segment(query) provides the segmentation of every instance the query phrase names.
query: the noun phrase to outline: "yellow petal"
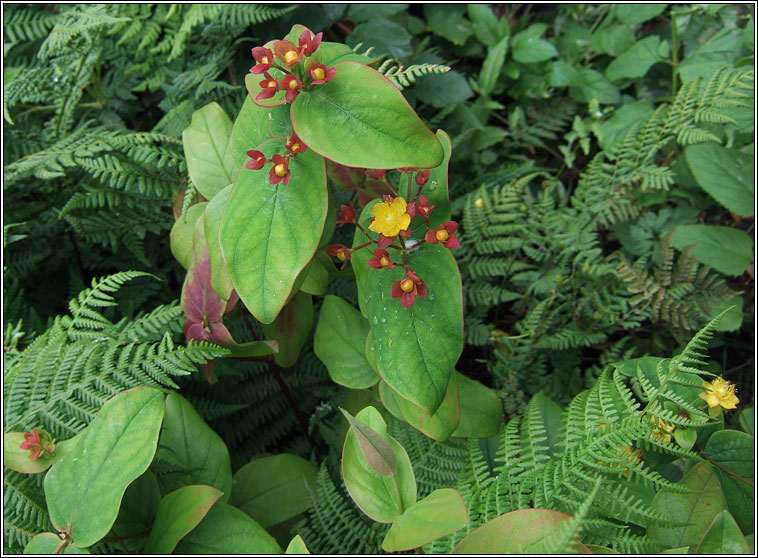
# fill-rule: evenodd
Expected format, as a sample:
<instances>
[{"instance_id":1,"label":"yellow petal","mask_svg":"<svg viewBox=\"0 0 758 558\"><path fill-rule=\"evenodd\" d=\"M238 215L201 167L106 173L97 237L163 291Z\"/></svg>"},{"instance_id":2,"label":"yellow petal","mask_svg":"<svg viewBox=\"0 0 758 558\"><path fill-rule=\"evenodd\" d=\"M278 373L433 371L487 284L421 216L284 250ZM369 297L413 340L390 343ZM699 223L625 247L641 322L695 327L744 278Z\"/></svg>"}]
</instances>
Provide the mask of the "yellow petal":
<instances>
[{"instance_id":1,"label":"yellow petal","mask_svg":"<svg viewBox=\"0 0 758 558\"><path fill-rule=\"evenodd\" d=\"M735 395L731 395L724 397L721 401L721 406L726 409L735 409L737 404L739 400Z\"/></svg>"},{"instance_id":2,"label":"yellow petal","mask_svg":"<svg viewBox=\"0 0 758 558\"><path fill-rule=\"evenodd\" d=\"M382 229L380 223L378 219L373 220L369 225L369 230L370 230L377 233L381 233Z\"/></svg>"},{"instance_id":3,"label":"yellow petal","mask_svg":"<svg viewBox=\"0 0 758 558\"><path fill-rule=\"evenodd\" d=\"M398 214L406 213L406 209L407 205L405 199L401 198L402 197L397 197L392 201L391 206L392 211Z\"/></svg>"},{"instance_id":4,"label":"yellow petal","mask_svg":"<svg viewBox=\"0 0 758 558\"><path fill-rule=\"evenodd\" d=\"M399 226L399 230L406 230L410 224L411 218L407 213L403 215L402 215L400 219L398 224Z\"/></svg>"},{"instance_id":5,"label":"yellow petal","mask_svg":"<svg viewBox=\"0 0 758 558\"><path fill-rule=\"evenodd\" d=\"M718 396L714 393L710 392L706 395L705 399L709 407L715 407L719 406L720 402Z\"/></svg>"},{"instance_id":6,"label":"yellow petal","mask_svg":"<svg viewBox=\"0 0 758 558\"><path fill-rule=\"evenodd\" d=\"M390 206L385 203L377 203L373 209L373 213L377 220L382 218L391 212Z\"/></svg>"}]
</instances>

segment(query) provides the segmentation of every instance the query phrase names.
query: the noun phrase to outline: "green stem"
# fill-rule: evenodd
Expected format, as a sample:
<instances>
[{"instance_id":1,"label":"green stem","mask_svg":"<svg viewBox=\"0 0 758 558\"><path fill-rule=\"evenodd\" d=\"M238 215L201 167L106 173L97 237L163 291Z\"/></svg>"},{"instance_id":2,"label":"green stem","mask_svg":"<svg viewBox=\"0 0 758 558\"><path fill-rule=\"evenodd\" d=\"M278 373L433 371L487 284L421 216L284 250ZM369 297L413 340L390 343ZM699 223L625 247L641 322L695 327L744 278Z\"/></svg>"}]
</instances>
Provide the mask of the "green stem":
<instances>
[{"instance_id":1,"label":"green stem","mask_svg":"<svg viewBox=\"0 0 758 558\"><path fill-rule=\"evenodd\" d=\"M678 13L672 11L671 18L672 44L672 92L671 96L672 102L676 96L677 90L677 73L679 61L678 58L678 34L677 17Z\"/></svg>"}]
</instances>

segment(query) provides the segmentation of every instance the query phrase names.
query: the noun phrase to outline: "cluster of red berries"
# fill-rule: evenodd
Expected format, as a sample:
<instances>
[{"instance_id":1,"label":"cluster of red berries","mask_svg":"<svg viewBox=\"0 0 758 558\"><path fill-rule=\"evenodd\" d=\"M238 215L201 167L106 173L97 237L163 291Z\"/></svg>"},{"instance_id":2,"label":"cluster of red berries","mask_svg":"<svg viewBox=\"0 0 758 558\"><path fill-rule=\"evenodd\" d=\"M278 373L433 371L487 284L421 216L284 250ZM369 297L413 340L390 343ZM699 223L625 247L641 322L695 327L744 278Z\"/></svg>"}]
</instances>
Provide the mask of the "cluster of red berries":
<instances>
[{"instance_id":1,"label":"cluster of red berries","mask_svg":"<svg viewBox=\"0 0 758 558\"><path fill-rule=\"evenodd\" d=\"M273 162L274 164L269 171L269 183L273 185L283 181L283 185L287 186L289 182L291 174L289 167L289 158L300 153L306 151L307 147L294 132L289 139L284 142L288 153L284 156L275 153L270 160L260 151L256 150L251 150L247 151L247 155L252 159L246 163L246 168L252 170L259 170L269 162Z\"/></svg>"},{"instance_id":2,"label":"cluster of red berries","mask_svg":"<svg viewBox=\"0 0 758 558\"><path fill-rule=\"evenodd\" d=\"M298 46L288 40L274 41L273 50L263 47L256 47L252 49L252 54L257 63L249 71L254 74L262 74L264 78L259 84L262 90L254 100L261 100L271 98L280 90L286 91L285 99L288 103L294 101L299 91L309 89L313 86L331 81L337 73L336 68L328 68L316 58L309 58L305 65L301 64L306 58L314 55L320 44L323 33L314 34L306 28L298 39ZM285 74L277 80L269 72L272 67Z\"/></svg>"},{"instance_id":3,"label":"cluster of red berries","mask_svg":"<svg viewBox=\"0 0 758 558\"><path fill-rule=\"evenodd\" d=\"M395 265L403 265L406 273L404 278L395 282L391 290L391 298L398 298L406 309L411 307L417 297L426 298L427 286L407 264L407 254L409 250L426 242L432 244L441 244L451 250L460 246L459 238L454 236L458 226L454 221L448 221L433 230L430 225L429 216L435 206L429 204L429 200L420 193L429 178L430 170L426 169L416 173L416 184L420 187L412 201L406 202L410 199L412 173L420 170L415 168L399 168L399 171L409 173L407 198L400 197L384 196L382 201L373 207L374 215L370 222L369 229L380 234L378 240L374 240L356 220L356 211L351 200L348 205L342 205L340 209L340 219L336 221L337 225L352 223L368 237L368 242L351 249L341 244L328 246L325 251L345 263L350 260L352 253L375 243L378 247L373 251L374 257L368 260L368 265L375 269L391 269ZM412 244L405 241L411 235L410 222L416 215L426 219L427 231L423 240ZM386 170L368 170L364 173L370 178L384 181L386 186L392 189L385 178ZM392 260L386 248L392 248L400 251L403 259L402 264ZM400 246L393 245L398 238Z\"/></svg>"}]
</instances>

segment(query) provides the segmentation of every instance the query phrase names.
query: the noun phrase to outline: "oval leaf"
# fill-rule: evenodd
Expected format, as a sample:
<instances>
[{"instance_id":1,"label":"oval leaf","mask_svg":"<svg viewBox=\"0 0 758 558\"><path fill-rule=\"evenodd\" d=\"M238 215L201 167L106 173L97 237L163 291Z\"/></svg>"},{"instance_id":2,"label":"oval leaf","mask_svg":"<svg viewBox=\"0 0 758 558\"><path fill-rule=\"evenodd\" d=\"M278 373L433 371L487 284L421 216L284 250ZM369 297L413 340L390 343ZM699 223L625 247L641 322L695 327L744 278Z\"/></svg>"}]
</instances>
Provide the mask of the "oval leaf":
<instances>
[{"instance_id":1,"label":"oval leaf","mask_svg":"<svg viewBox=\"0 0 758 558\"><path fill-rule=\"evenodd\" d=\"M180 487L191 485L207 485L212 486L223 492L222 502L228 500L232 484L232 474L228 450L222 439L211 429L188 401L176 393L171 393L166 397L164 426L161 433L159 447L156 458L163 462L166 470L158 478L163 493L171 492Z\"/></svg>"},{"instance_id":2,"label":"oval leaf","mask_svg":"<svg viewBox=\"0 0 758 558\"><path fill-rule=\"evenodd\" d=\"M572 520L570 516L562 512L546 509L520 509L497 517L471 532L456 545L453 554L543 554L550 551L551 533L557 530L564 521ZM578 543L578 550L589 552L584 544Z\"/></svg>"},{"instance_id":3,"label":"oval leaf","mask_svg":"<svg viewBox=\"0 0 758 558\"><path fill-rule=\"evenodd\" d=\"M103 406L90 424L80 435L75 446L59 461L55 463L45 477L44 490L51 521L58 531L69 533L76 546L85 547L90 546L105 536L115 521L123 495L128 485L146 470L154 456L164 412L164 396L159 390L146 387L135 387L114 397Z\"/></svg>"},{"instance_id":4,"label":"oval leaf","mask_svg":"<svg viewBox=\"0 0 758 558\"><path fill-rule=\"evenodd\" d=\"M131 483L124 494L116 521L112 527L112 531L116 536L124 538L123 543L127 549L133 551L143 544L148 535L156 517L161 498L158 482L154 473L149 468L145 473Z\"/></svg>"},{"instance_id":5,"label":"oval leaf","mask_svg":"<svg viewBox=\"0 0 758 558\"><path fill-rule=\"evenodd\" d=\"M66 545L62 552L58 550L63 541L57 534L51 533L40 533L32 538L27 544L23 552L25 554L71 554L90 554L89 550L85 548L80 548L70 543Z\"/></svg>"},{"instance_id":6,"label":"oval leaf","mask_svg":"<svg viewBox=\"0 0 758 558\"><path fill-rule=\"evenodd\" d=\"M382 549L388 552L393 552L413 549L455 532L466 526L468 522L468 511L461 495L458 491L451 488L436 489L425 498L415 503L393 522L382 543Z\"/></svg>"},{"instance_id":7,"label":"oval leaf","mask_svg":"<svg viewBox=\"0 0 758 558\"><path fill-rule=\"evenodd\" d=\"M204 233L211 265L211 285L213 289L223 300L228 301L233 291L233 286L222 255L218 238L221 220L232 191L233 185L230 184L223 189L209 202L205 208L203 221Z\"/></svg>"},{"instance_id":8,"label":"oval leaf","mask_svg":"<svg viewBox=\"0 0 758 558\"><path fill-rule=\"evenodd\" d=\"M180 263L184 269L188 269L193 252L193 242L195 226L198 220L203 215L207 202L202 202L191 206L187 211L185 215L181 215L174 224L170 232L170 247L173 257Z\"/></svg>"},{"instance_id":9,"label":"oval leaf","mask_svg":"<svg viewBox=\"0 0 758 558\"><path fill-rule=\"evenodd\" d=\"M729 210L743 217L749 217L754 215L755 172L754 157L737 150L710 143L687 146L685 150L685 157L688 165L699 186Z\"/></svg>"},{"instance_id":10,"label":"oval leaf","mask_svg":"<svg viewBox=\"0 0 758 558\"><path fill-rule=\"evenodd\" d=\"M353 306L344 300L333 295L325 295L314 336L314 352L327 368L331 379L338 384L355 389L369 388L378 381L379 377L370 366L366 358L366 338L370 330L368 322Z\"/></svg>"},{"instance_id":11,"label":"oval leaf","mask_svg":"<svg viewBox=\"0 0 758 558\"><path fill-rule=\"evenodd\" d=\"M240 509L258 522L261 526L266 527L280 523L305 511L311 506L310 494L316 491L317 470L313 464L298 456L291 454L279 454L255 459L237 471L234 476L231 504Z\"/></svg>"},{"instance_id":12,"label":"oval leaf","mask_svg":"<svg viewBox=\"0 0 758 558\"><path fill-rule=\"evenodd\" d=\"M198 525L180 541L175 550L174 554L210 554L225 555L242 554L246 555L257 554L281 554L282 550L275 540L255 521L243 512L230 505L218 502L210 510Z\"/></svg>"},{"instance_id":13,"label":"oval leaf","mask_svg":"<svg viewBox=\"0 0 758 558\"><path fill-rule=\"evenodd\" d=\"M313 257L323 230L328 208L324 160L309 149L290 159L291 180L287 186L269 184L267 172L244 169L234 187L221 223L219 238L223 255L234 286L245 305L258 320L264 323L272 323L287 301L300 273Z\"/></svg>"},{"instance_id":14,"label":"oval leaf","mask_svg":"<svg viewBox=\"0 0 758 558\"><path fill-rule=\"evenodd\" d=\"M455 374L458 378L458 382L461 416L457 429L451 435L470 438L486 438L498 435L502 423L503 415L502 402L493 390L462 374L456 372Z\"/></svg>"},{"instance_id":15,"label":"oval leaf","mask_svg":"<svg viewBox=\"0 0 758 558\"><path fill-rule=\"evenodd\" d=\"M231 151L230 138L232 131L232 122L218 103L213 102L192 113L191 125L183 131L182 138L187 167L190 178L197 189L206 199L210 200L223 188L234 181L235 175L239 166L235 161Z\"/></svg>"},{"instance_id":16,"label":"oval leaf","mask_svg":"<svg viewBox=\"0 0 758 558\"><path fill-rule=\"evenodd\" d=\"M144 550L144 554L170 554L181 539L200 523L222 494L222 492L212 487L203 485L193 485L180 488L170 493L161 500L156 519L149 536L148 542Z\"/></svg>"},{"instance_id":17,"label":"oval leaf","mask_svg":"<svg viewBox=\"0 0 758 558\"><path fill-rule=\"evenodd\" d=\"M390 270L369 270L366 280L367 313L373 336L379 374L400 396L419 406L432 415L444 400L448 385L456 363L463 349L463 329L461 280L457 266L450 250L440 245L423 244L419 249L408 254L408 264L427 285L426 299L418 297L410 308L403 308L399 298L390 297L392 284L405 276L402 266L395 266Z\"/></svg>"},{"instance_id":18,"label":"oval leaf","mask_svg":"<svg viewBox=\"0 0 758 558\"><path fill-rule=\"evenodd\" d=\"M306 546L304 541L300 535L296 535L290 542L284 554L310 554L310 553Z\"/></svg>"},{"instance_id":19,"label":"oval leaf","mask_svg":"<svg viewBox=\"0 0 758 558\"><path fill-rule=\"evenodd\" d=\"M338 72L333 80L298 95L291 107L291 119L294 130L309 147L327 158L346 166L382 169L405 167L431 168L440 165L443 159L443 150L438 140L411 108L399 90L384 76L372 68L355 62L341 62L334 65Z\"/></svg>"},{"instance_id":20,"label":"oval leaf","mask_svg":"<svg viewBox=\"0 0 758 558\"><path fill-rule=\"evenodd\" d=\"M715 517L694 553L699 554L716 555L723 554L751 554L750 548L745 538L736 523L734 519L728 511L724 510L719 513Z\"/></svg>"},{"instance_id":21,"label":"oval leaf","mask_svg":"<svg viewBox=\"0 0 758 558\"><path fill-rule=\"evenodd\" d=\"M749 264L753 263L753 240L745 231L730 227L710 225L680 225L673 231L672 242L677 249L681 250L690 245L694 245L691 254L702 263L710 266L727 275L736 276L743 274Z\"/></svg>"},{"instance_id":22,"label":"oval leaf","mask_svg":"<svg viewBox=\"0 0 758 558\"><path fill-rule=\"evenodd\" d=\"M737 522L744 533L752 533L754 529L754 516L755 446L754 437L743 432L728 429L713 433L708 439L705 449L707 455L734 474L729 473L720 467L717 470L730 512Z\"/></svg>"},{"instance_id":23,"label":"oval leaf","mask_svg":"<svg viewBox=\"0 0 758 558\"><path fill-rule=\"evenodd\" d=\"M254 103L251 97L247 96L234 123L231 133L231 149L236 163L239 168L251 159L247 155L247 151L257 149L263 143L274 137L288 137L291 132L288 107L282 106L264 108ZM258 83L261 78L252 74L248 74L245 80L247 85L251 78L258 78L254 83L257 95L260 90Z\"/></svg>"},{"instance_id":24,"label":"oval leaf","mask_svg":"<svg viewBox=\"0 0 758 558\"><path fill-rule=\"evenodd\" d=\"M364 456L352 427L348 432L343 446L342 461L342 472L345 485L352 499L363 512L377 522L390 523L416 501L416 484L409 458L403 447L395 440L387 434L386 424L377 410L370 406L363 409L354 419L361 422L382 437L392 448L395 460L395 474L391 477L378 474Z\"/></svg>"},{"instance_id":25,"label":"oval leaf","mask_svg":"<svg viewBox=\"0 0 758 558\"><path fill-rule=\"evenodd\" d=\"M388 442L378 433L361 422L357 420L344 409L340 409L350 424L353 435L355 436L362 453L366 461L374 471L384 476L390 477L394 475L396 466L394 453Z\"/></svg>"},{"instance_id":26,"label":"oval leaf","mask_svg":"<svg viewBox=\"0 0 758 558\"><path fill-rule=\"evenodd\" d=\"M36 459L30 459L32 451L29 449L21 449L21 446L26 440L24 432L11 432L4 433L3 456L3 461L4 467L21 473L30 474L38 473L47 470L53 462L52 458L45 453L41 455Z\"/></svg>"},{"instance_id":27,"label":"oval leaf","mask_svg":"<svg viewBox=\"0 0 758 558\"><path fill-rule=\"evenodd\" d=\"M262 324L261 329L264 337L276 341L279 348L278 352L274 357L277 364L282 367L287 368L292 366L296 363L301 350L311 332L313 321L313 303L311 295L298 291L282 309L272 324Z\"/></svg>"}]
</instances>

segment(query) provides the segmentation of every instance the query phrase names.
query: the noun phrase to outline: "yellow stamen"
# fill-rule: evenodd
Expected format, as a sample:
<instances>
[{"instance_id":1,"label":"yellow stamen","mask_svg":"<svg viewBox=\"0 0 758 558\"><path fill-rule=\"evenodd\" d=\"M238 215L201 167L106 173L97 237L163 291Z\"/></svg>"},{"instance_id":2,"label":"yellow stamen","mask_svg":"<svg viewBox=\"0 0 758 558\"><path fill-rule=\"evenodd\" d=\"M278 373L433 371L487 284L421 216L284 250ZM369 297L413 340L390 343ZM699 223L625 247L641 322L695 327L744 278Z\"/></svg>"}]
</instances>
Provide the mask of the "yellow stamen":
<instances>
[{"instance_id":1,"label":"yellow stamen","mask_svg":"<svg viewBox=\"0 0 758 558\"><path fill-rule=\"evenodd\" d=\"M267 56L263 56L265 57L262 57L261 62L263 64L269 64L269 60Z\"/></svg>"},{"instance_id":2,"label":"yellow stamen","mask_svg":"<svg viewBox=\"0 0 758 558\"><path fill-rule=\"evenodd\" d=\"M390 262L387 257L382 257L380 260L380 264L383 266L388 266Z\"/></svg>"},{"instance_id":3,"label":"yellow stamen","mask_svg":"<svg viewBox=\"0 0 758 558\"><path fill-rule=\"evenodd\" d=\"M408 279L403 280L400 285L402 291L409 293L413 290L414 286L413 280Z\"/></svg>"},{"instance_id":4,"label":"yellow stamen","mask_svg":"<svg viewBox=\"0 0 758 558\"><path fill-rule=\"evenodd\" d=\"M300 148L301 147L299 143L294 143L291 148L291 151L294 152L298 151Z\"/></svg>"},{"instance_id":5,"label":"yellow stamen","mask_svg":"<svg viewBox=\"0 0 758 558\"><path fill-rule=\"evenodd\" d=\"M285 164L281 163L277 164L274 168L274 173L279 177L284 177L286 174Z\"/></svg>"},{"instance_id":6,"label":"yellow stamen","mask_svg":"<svg viewBox=\"0 0 758 558\"><path fill-rule=\"evenodd\" d=\"M299 56L296 50L291 50L287 51L284 55L285 62L288 64L297 60L298 60Z\"/></svg>"},{"instance_id":7,"label":"yellow stamen","mask_svg":"<svg viewBox=\"0 0 758 558\"><path fill-rule=\"evenodd\" d=\"M273 80L272 80L268 82L267 87L270 88L276 88L276 82Z\"/></svg>"},{"instance_id":8,"label":"yellow stamen","mask_svg":"<svg viewBox=\"0 0 758 558\"><path fill-rule=\"evenodd\" d=\"M289 88L292 89L296 89L298 86L297 80L295 79L293 79L289 81Z\"/></svg>"},{"instance_id":9,"label":"yellow stamen","mask_svg":"<svg viewBox=\"0 0 758 558\"><path fill-rule=\"evenodd\" d=\"M449 237L449 235L447 231L443 229L444 230L438 230L435 235L437 240L441 242L447 241Z\"/></svg>"},{"instance_id":10,"label":"yellow stamen","mask_svg":"<svg viewBox=\"0 0 758 558\"><path fill-rule=\"evenodd\" d=\"M325 77L325 72L323 68L317 68L313 70L313 74L316 79L319 80L323 80Z\"/></svg>"},{"instance_id":11,"label":"yellow stamen","mask_svg":"<svg viewBox=\"0 0 758 558\"><path fill-rule=\"evenodd\" d=\"M345 262L347 261L347 257L345 253L343 252L338 252L337 255L337 257L340 261Z\"/></svg>"}]
</instances>

